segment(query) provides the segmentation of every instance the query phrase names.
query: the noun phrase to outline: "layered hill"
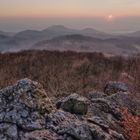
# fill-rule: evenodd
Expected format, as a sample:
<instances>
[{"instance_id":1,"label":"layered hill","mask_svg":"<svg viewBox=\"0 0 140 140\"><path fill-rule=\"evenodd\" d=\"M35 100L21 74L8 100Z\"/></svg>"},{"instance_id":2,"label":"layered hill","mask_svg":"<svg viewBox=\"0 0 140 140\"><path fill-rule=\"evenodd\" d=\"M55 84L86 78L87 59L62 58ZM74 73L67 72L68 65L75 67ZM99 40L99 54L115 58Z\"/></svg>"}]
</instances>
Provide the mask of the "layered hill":
<instances>
[{"instance_id":1,"label":"layered hill","mask_svg":"<svg viewBox=\"0 0 140 140\"><path fill-rule=\"evenodd\" d=\"M119 38L112 38L106 39L94 38L89 36L85 36L78 34L74 34L72 35L67 35L54 38L49 40L41 41L33 45L32 49L40 49L53 50L66 51L68 50L82 52L101 52L105 54L112 55L131 55L140 52L140 40L135 38L125 37Z\"/></svg>"},{"instance_id":2,"label":"layered hill","mask_svg":"<svg viewBox=\"0 0 140 140\"><path fill-rule=\"evenodd\" d=\"M27 30L19 32L15 34L15 33L0 32L0 51L2 52L26 50L27 49L36 49L57 50L64 51L70 50L75 51L98 52L102 52L109 55L130 55L134 53L138 53L140 50L139 48L140 44L140 37L139 32L135 32L130 34L120 35L113 35L103 32L90 28L80 29L82 30L68 28L64 26L60 25L53 25L55 26L51 26L46 29L40 31L36 30ZM86 39L89 38L88 40Z\"/></svg>"},{"instance_id":3,"label":"layered hill","mask_svg":"<svg viewBox=\"0 0 140 140\"><path fill-rule=\"evenodd\" d=\"M17 51L21 50L30 49L31 46L39 41L45 40L48 39L52 39L52 38L64 35L77 34L90 35L95 37L104 38L105 38L112 35L109 35L109 34L94 30L94 29L89 30L91 29L78 30L67 28L61 25L53 25L55 26L51 26L46 29L40 31L34 30L27 30L19 32L12 36L8 36L10 37L6 39L8 40L0 40L0 51ZM5 32L1 32L0 35L6 35L6 33Z\"/></svg>"}]
</instances>

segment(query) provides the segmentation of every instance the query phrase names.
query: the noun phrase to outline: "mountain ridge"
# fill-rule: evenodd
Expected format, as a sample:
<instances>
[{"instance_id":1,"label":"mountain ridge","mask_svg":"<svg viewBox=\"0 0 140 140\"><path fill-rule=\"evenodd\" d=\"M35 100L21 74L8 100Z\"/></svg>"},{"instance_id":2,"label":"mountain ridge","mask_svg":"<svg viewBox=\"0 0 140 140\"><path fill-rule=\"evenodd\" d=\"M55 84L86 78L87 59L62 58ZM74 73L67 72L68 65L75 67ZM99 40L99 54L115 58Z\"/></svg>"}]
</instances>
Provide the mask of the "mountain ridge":
<instances>
[{"instance_id":1,"label":"mountain ridge","mask_svg":"<svg viewBox=\"0 0 140 140\"><path fill-rule=\"evenodd\" d=\"M44 42L40 44L42 44L46 42L52 42L57 48L58 44L53 43L53 41L57 43L58 39L59 41L59 46L61 50L61 46L66 38L65 44L64 42L65 48L66 49L73 50L74 46L70 45L72 43L72 37L74 40L74 42L77 42L76 46L80 41L84 44L81 44L82 48L80 46L78 51L85 51L89 51L93 49L91 46L96 46L94 51L102 51L109 48L110 52L112 53L113 48L116 49L122 54L129 51L130 49L132 52L133 48L135 53L140 51L140 42L139 40L140 36L138 36L140 31L126 35L114 35L103 32L92 28L76 29L69 28L62 25L52 25L54 26L49 26L48 28L41 30L30 30L30 29L22 31L17 33L12 36L6 36L4 32L0 32L1 33L0 42L0 51L4 52L11 51L18 51L28 49L34 49L41 48L41 46L39 46L40 42ZM66 43L66 41L68 41L68 37L71 41ZM74 39L74 35L76 37L77 34L77 38ZM86 39L88 38L89 39L87 42ZM136 34L138 35L136 37L135 33ZM68 46L73 48L67 48L69 47ZM38 47L36 47L37 45L38 43ZM45 49L47 48L42 47ZM97 47L98 44L99 47ZM35 48L32 47L35 46ZM100 48L101 50L98 49ZM118 49L120 48L121 50ZM88 42L89 41L89 45Z\"/></svg>"}]
</instances>

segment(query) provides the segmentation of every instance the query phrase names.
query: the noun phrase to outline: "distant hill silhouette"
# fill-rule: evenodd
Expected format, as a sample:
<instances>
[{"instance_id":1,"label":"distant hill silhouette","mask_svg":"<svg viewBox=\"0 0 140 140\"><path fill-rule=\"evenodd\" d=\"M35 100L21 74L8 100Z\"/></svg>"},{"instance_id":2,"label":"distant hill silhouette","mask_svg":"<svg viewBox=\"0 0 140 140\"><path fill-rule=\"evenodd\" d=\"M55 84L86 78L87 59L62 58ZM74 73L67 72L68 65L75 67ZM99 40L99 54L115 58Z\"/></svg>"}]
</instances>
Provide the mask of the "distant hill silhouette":
<instances>
[{"instance_id":1,"label":"distant hill silhouette","mask_svg":"<svg viewBox=\"0 0 140 140\"><path fill-rule=\"evenodd\" d=\"M29 49L49 49L56 50L54 49L61 50L86 51L90 52L95 51L112 54L114 55L119 54L128 55L134 53L136 53L140 51L140 31L123 35L113 35L100 31L96 30L92 28L87 28L79 30L77 29L68 28L62 25L54 25L40 31L36 30L26 30L16 33L17 34L0 31L0 51L4 52L11 51L17 51Z\"/></svg>"}]
</instances>

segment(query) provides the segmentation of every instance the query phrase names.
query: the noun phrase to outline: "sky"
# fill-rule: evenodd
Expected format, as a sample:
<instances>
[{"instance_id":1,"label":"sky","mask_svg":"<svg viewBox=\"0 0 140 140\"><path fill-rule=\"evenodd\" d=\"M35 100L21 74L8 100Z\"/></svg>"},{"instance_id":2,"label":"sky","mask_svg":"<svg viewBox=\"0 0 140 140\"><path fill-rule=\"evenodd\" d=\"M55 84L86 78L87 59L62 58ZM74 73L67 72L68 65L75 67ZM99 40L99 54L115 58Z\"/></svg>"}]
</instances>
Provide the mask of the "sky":
<instances>
[{"instance_id":1,"label":"sky","mask_svg":"<svg viewBox=\"0 0 140 140\"><path fill-rule=\"evenodd\" d=\"M75 28L79 28L90 27L102 30L108 32L114 32L133 31L140 30L140 0L0 0L0 30L17 31L23 30L28 28L35 29L42 29L48 26L56 24L62 24L69 27Z\"/></svg>"}]
</instances>

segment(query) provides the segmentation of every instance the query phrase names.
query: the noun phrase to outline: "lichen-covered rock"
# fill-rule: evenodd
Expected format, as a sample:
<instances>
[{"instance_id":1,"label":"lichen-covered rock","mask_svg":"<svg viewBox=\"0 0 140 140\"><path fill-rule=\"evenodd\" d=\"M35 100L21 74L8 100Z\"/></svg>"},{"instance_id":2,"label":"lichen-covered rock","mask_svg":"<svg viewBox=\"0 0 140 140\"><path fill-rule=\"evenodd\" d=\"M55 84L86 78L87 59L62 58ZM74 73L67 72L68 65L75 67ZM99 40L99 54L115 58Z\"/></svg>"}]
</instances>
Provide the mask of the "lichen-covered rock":
<instances>
[{"instance_id":1,"label":"lichen-covered rock","mask_svg":"<svg viewBox=\"0 0 140 140\"><path fill-rule=\"evenodd\" d=\"M106 122L106 121L101 119L101 118L97 116L92 116L94 117L88 118L88 120L89 122L99 125L100 127L107 131L109 128L109 127Z\"/></svg>"},{"instance_id":2,"label":"lichen-covered rock","mask_svg":"<svg viewBox=\"0 0 140 140\"><path fill-rule=\"evenodd\" d=\"M135 104L133 107L133 102L128 92L121 91L118 87L113 88L113 94L108 90L110 94L105 94L101 92L90 92L88 99L77 94L73 94L58 101L56 105L58 109L55 109L52 104L45 91L39 83L32 81L28 79L24 79L19 81L14 85L0 90L0 140L95 140L126 140L124 139L121 125L117 122L121 121L120 107L126 107L131 110L135 112Z\"/></svg>"},{"instance_id":3,"label":"lichen-covered rock","mask_svg":"<svg viewBox=\"0 0 140 140\"><path fill-rule=\"evenodd\" d=\"M58 135L51 131L47 130L36 130L32 132L28 132L23 135L21 139L22 140L58 140Z\"/></svg>"},{"instance_id":4,"label":"lichen-covered rock","mask_svg":"<svg viewBox=\"0 0 140 140\"><path fill-rule=\"evenodd\" d=\"M115 131L111 129L107 122L101 118L97 116L93 116L90 118L83 117L82 119L75 115L68 112L65 112L61 110L58 110L58 111L48 114L46 118L46 128L58 134L59 135L58 139L61 140L95 140L93 139L102 140L125 140L122 134Z\"/></svg>"},{"instance_id":5,"label":"lichen-covered rock","mask_svg":"<svg viewBox=\"0 0 140 140\"><path fill-rule=\"evenodd\" d=\"M132 98L132 95L128 92L118 92L115 94L113 94L109 96L106 98L109 102L115 106L117 107L115 108L128 108L128 110L134 114L138 111L137 105L139 104Z\"/></svg>"},{"instance_id":6,"label":"lichen-covered rock","mask_svg":"<svg viewBox=\"0 0 140 140\"><path fill-rule=\"evenodd\" d=\"M76 114L83 115L87 113L88 108L87 99L78 95L79 94L73 94L69 96L60 101L58 101L56 105L58 107L56 108L61 108L65 111L67 111L71 113Z\"/></svg>"},{"instance_id":7,"label":"lichen-covered rock","mask_svg":"<svg viewBox=\"0 0 140 140\"><path fill-rule=\"evenodd\" d=\"M104 131L101 127L97 125L89 124L85 122L75 123L77 122L71 122L71 123L64 125L61 126L59 132L58 130L58 134L62 135L65 138L62 140L70 140L68 139L73 140L125 140L125 139L122 134L117 133L117 132L112 130Z\"/></svg>"},{"instance_id":8,"label":"lichen-covered rock","mask_svg":"<svg viewBox=\"0 0 140 140\"><path fill-rule=\"evenodd\" d=\"M121 133L125 136L124 129L121 124L117 122L121 122L124 116L122 116L122 110L123 108L127 108L132 114L136 114L137 113L139 109L138 108L138 103L132 98L132 94L128 92L124 92L120 91L108 96L107 96L103 98L92 98L90 104L87 115L91 117L87 120L90 122L102 127L103 129L107 129L106 126L109 126L107 127L113 131L111 131L113 136L113 137L117 137L116 140L119 136L120 137L119 139L123 138L121 137L123 136L119 134Z\"/></svg>"},{"instance_id":9,"label":"lichen-covered rock","mask_svg":"<svg viewBox=\"0 0 140 140\"><path fill-rule=\"evenodd\" d=\"M56 132L58 131L60 126L63 125L70 124L72 122L78 122L79 120L76 115L72 114L68 112L66 112L62 110L57 110L56 112L52 112L52 113L46 115L46 128Z\"/></svg>"},{"instance_id":10,"label":"lichen-covered rock","mask_svg":"<svg viewBox=\"0 0 140 140\"><path fill-rule=\"evenodd\" d=\"M93 139L94 140L94 139L97 140L125 140L124 136L122 134L118 133L115 131L111 130L107 131L103 131L103 129L99 128L96 126L97 127L93 127L91 128Z\"/></svg>"},{"instance_id":11,"label":"lichen-covered rock","mask_svg":"<svg viewBox=\"0 0 140 140\"><path fill-rule=\"evenodd\" d=\"M113 95L112 94L122 91L120 92L127 92L128 90L128 85L126 83L114 81L111 81L107 83L104 89L105 94L109 95Z\"/></svg>"},{"instance_id":12,"label":"lichen-covered rock","mask_svg":"<svg viewBox=\"0 0 140 140\"><path fill-rule=\"evenodd\" d=\"M121 125L117 122L121 122L122 117L121 116L120 109L115 107L112 103L111 105L110 102L105 100L98 100L98 101L91 103L90 107L89 108L89 112L86 114L89 116L88 121L99 126L106 131L108 131L108 128L116 131L119 133L123 133L123 129Z\"/></svg>"},{"instance_id":13,"label":"lichen-covered rock","mask_svg":"<svg viewBox=\"0 0 140 140\"><path fill-rule=\"evenodd\" d=\"M2 125L4 130L4 134L7 134L8 132L7 140L9 136L13 137L13 131L9 131L10 128L14 126L15 132L19 130L15 130L17 127L21 129L20 130L29 131L37 130L41 129L45 127L45 113L48 113L50 110L52 105L51 104L49 101L49 99L43 88L39 83L32 81L28 79L24 79L19 81L14 85L0 90L0 124L5 124L3 125L5 126ZM0 137L4 136L3 135L2 131L1 133L0 131ZM6 126L10 124L13 126L6 127Z\"/></svg>"},{"instance_id":14,"label":"lichen-covered rock","mask_svg":"<svg viewBox=\"0 0 140 140\"><path fill-rule=\"evenodd\" d=\"M102 93L104 92L95 91L91 91L93 92L89 92L88 97L90 100L93 99L98 98L102 98L106 97L106 94Z\"/></svg>"},{"instance_id":15,"label":"lichen-covered rock","mask_svg":"<svg viewBox=\"0 0 140 140\"><path fill-rule=\"evenodd\" d=\"M0 123L0 140L18 140L18 133L17 126L15 124L5 123Z\"/></svg>"},{"instance_id":16,"label":"lichen-covered rock","mask_svg":"<svg viewBox=\"0 0 140 140\"><path fill-rule=\"evenodd\" d=\"M96 99L92 100L92 104L91 102L89 109L89 112L92 112L92 115L97 116L98 116L107 120L108 120L108 119L109 117L109 120L111 115L114 119L115 118L119 119L120 117L120 112L118 111L118 107L115 103L111 101L106 99L107 98L98 98L100 99Z\"/></svg>"},{"instance_id":17,"label":"lichen-covered rock","mask_svg":"<svg viewBox=\"0 0 140 140\"><path fill-rule=\"evenodd\" d=\"M81 124L71 123L68 125L62 126L62 127L59 131L58 133L62 135L65 135L66 139L68 137L71 137L72 140L93 140L92 133L89 126L86 124Z\"/></svg>"}]
</instances>

